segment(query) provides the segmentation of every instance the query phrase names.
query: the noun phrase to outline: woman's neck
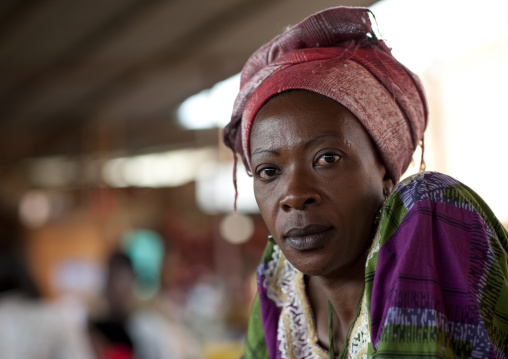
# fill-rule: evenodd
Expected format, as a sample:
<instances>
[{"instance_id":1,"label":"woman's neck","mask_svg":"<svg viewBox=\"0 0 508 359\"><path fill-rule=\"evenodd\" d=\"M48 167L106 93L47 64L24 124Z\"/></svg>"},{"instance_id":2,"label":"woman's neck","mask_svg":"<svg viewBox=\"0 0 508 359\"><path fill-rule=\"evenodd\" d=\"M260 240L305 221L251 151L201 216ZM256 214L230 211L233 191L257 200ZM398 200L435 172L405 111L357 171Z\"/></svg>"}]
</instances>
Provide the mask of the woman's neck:
<instances>
[{"instance_id":1,"label":"woman's neck","mask_svg":"<svg viewBox=\"0 0 508 359\"><path fill-rule=\"evenodd\" d=\"M334 348L337 354L346 342L348 331L354 320L364 292L365 284L364 280L365 266L364 257L353 267L344 274L339 275L317 276L310 277L307 286L307 292L312 309L315 316L317 329L318 338L320 342L324 347L329 348L328 300L334 309L333 318Z\"/></svg>"}]
</instances>

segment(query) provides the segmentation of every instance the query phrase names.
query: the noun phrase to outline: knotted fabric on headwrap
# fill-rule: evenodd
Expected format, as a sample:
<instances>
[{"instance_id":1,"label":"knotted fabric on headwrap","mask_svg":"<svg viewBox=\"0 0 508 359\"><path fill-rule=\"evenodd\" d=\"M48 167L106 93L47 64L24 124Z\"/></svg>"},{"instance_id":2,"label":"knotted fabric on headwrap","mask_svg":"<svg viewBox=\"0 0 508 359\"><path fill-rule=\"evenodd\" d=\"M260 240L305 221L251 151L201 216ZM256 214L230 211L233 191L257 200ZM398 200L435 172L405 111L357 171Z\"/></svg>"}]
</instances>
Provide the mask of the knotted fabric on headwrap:
<instances>
[{"instance_id":1,"label":"knotted fabric on headwrap","mask_svg":"<svg viewBox=\"0 0 508 359\"><path fill-rule=\"evenodd\" d=\"M253 120L260 109L270 98L279 93L295 89L307 90L329 97L349 109L363 125L375 144L391 179L396 184L411 162L414 151L422 140L427 121L427 107L423 88L417 76L402 65L392 56L389 48L373 34L368 9L360 8L337 7L320 12L309 17L263 46L250 57L242 72L240 90L235 102L231 121L224 130L223 137L225 144L242 157L245 166L251 173L249 139Z\"/></svg>"}]
</instances>

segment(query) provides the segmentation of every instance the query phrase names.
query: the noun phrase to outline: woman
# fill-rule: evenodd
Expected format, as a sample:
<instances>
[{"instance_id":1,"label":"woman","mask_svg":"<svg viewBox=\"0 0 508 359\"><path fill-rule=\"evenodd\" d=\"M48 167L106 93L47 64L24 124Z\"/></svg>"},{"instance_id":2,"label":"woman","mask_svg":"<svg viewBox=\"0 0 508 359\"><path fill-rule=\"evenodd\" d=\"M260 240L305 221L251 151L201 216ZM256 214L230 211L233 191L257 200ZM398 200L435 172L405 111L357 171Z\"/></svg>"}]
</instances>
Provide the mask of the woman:
<instances>
[{"instance_id":1,"label":"woman","mask_svg":"<svg viewBox=\"0 0 508 359\"><path fill-rule=\"evenodd\" d=\"M337 352L340 358L407 358L418 357L451 358L461 357L484 358L508 358L508 235L490 210L474 192L454 179L438 173L422 173L398 183L408 166L416 147L423 144L423 134L427 121L427 108L423 89L418 78L395 59L386 45L372 32L368 9L339 7L327 10L309 17L255 52L247 62L242 73L241 87L230 124L224 129L224 142L236 153L240 154L247 169L254 176L254 192L262 215L271 235L258 271L258 295L252 310L244 358L334 358Z\"/></svg>"}]
</instances>

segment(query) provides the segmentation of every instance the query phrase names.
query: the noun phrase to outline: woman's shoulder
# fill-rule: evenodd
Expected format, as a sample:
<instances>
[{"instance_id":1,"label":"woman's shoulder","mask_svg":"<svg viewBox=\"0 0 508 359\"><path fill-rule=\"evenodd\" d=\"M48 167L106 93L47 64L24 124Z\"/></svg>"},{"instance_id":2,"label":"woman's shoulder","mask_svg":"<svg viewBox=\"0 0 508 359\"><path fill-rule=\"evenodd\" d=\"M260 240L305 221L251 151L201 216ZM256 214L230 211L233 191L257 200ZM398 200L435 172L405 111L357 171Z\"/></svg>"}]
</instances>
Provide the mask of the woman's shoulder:
<instances>
[{"instance_id":1,"label":"woman's shoulder","mask_svg":"<svg viewBox=\"0 0 508 359\"><path fill-rule=\"evenodd\" d=\"M438 203L454 207L461 210L476 212L485 220L492 221L495 217L488 205L484 201L475 191L460 181L448 175L437 172L420 172L405 179L398 184L395 188L387 202L402 204L409 212L415 204L430 203Z\"/></svg>"},{"instance_id":2,"label":"woman's shoulder","mask_svg":"<svg viewBox=\"0 0 508 359\"><path fill-rule=\"evenodd\" d=\"M425 226L436 226L439 222L441 226L449 225L454 227L453 233L457 232L459 228L481 228L485 235L485 239L492 245L501 247L508 252L508 233L490 208L476 192L463 183L452 177L438 172L421 172L402 181L395 187L392 193L385 203L384 212L381 231L385 240L409 224L416 228L426 222Z\"/></svg>"},{"instance_id":3,"label":"woman's shoulder","mask_svg":"<svg viewBox=\"0 0 508 359\"><path fill-rule=\"evenodd\" d=\"M431 238L438 239L440 244L445 243L447 239L453 240L464 237L463 243L470 241L472 232L484 239L481 240L485 245L501 252L508 252L508 233L492 211L479 195L466 185L450 176L436 172L422 172L405 179L397 185L385 203L382 217L373 247L373 252L369 258L374 258L376 250L398 237L404 238L403 242L407 245L413 241L417 244L423 237L427 243ZM442 230L436 237L437 232L432 232L438 228Z\"/></svg>"},{"instance_id":4,"label":"woman's shoulder","mask_svg":"<svg viewBox=\"0 0 508 359\"><path fill-rule=\"evenodd\" d=\"M448 175L438 172L428 171L426 172L419 172L404 179L395 186L393 193L411 193L415 195L419 193L422 194L433 192L452 187L463 185L460 181Z\"/></svg>"},{"instance_id":5,"label":"woman's shoulder","mask_svg":"<svg viewBox=\"0 0 508 359\"><path fill-rule=\"evenodd\" d=\"M459 357L472 356L471 352L476 352L483 357L487 357L496 350L506 352L508 333L501 324L508 315L507 301L508 295L507 283L508 273L507 261L508 245L508 234L489 208L477 194L463 183L449 176L434 172L423 172L410 177L398 184L386 202L384 212L366 268L366 290L370 316L372 342L377 356L405 354L408 347L413 354L437 356L452 353ZM416 335L412 324L417 316L419 333L450 333L449 336L424 337ZM473 334L464 336L471 323L477 323Z\"/></svg>"}]
</instances>

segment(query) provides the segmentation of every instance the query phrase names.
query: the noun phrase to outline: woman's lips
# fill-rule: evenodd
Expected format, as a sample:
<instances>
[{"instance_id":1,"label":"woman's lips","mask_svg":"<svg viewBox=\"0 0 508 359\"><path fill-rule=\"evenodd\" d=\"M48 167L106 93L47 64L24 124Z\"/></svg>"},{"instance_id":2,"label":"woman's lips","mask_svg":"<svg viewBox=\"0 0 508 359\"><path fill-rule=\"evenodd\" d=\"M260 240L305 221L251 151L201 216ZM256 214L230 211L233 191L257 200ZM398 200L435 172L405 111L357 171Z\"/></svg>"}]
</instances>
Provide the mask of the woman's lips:
<instances>
[{"instance_id":1,"label":"woman's lips","mask_svg":"<svg viewBox=\"0 0 508 359\"><path fill-rule=\"evenodd\" d=\"M331 233L334 227L325 226L321 225L311 225L304 228L294 228L290 230L284 235L284 239L287 244L291 247L298 250L310 250L320 248L327 239Z\"/></svg>"}]
</instances>

